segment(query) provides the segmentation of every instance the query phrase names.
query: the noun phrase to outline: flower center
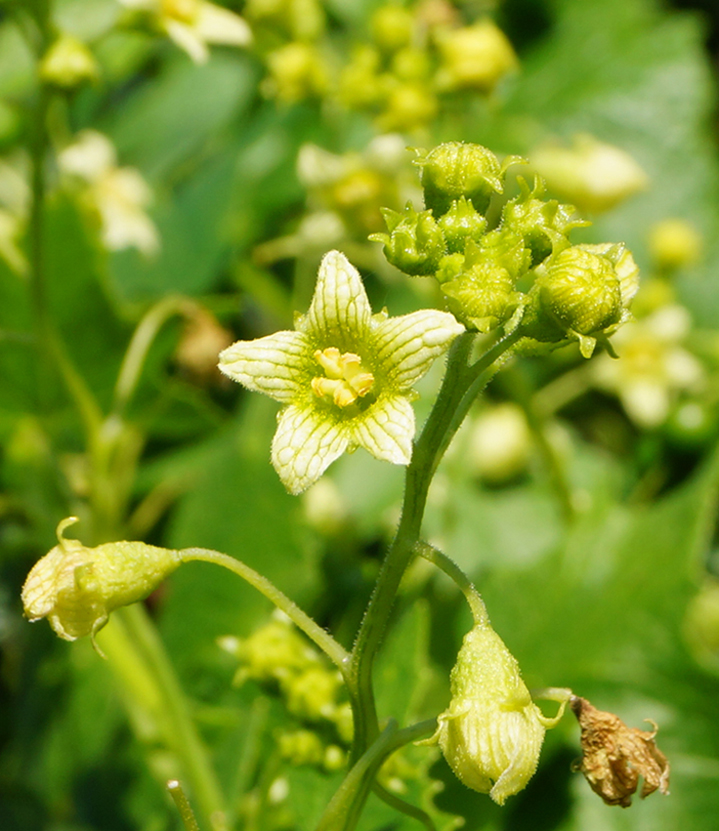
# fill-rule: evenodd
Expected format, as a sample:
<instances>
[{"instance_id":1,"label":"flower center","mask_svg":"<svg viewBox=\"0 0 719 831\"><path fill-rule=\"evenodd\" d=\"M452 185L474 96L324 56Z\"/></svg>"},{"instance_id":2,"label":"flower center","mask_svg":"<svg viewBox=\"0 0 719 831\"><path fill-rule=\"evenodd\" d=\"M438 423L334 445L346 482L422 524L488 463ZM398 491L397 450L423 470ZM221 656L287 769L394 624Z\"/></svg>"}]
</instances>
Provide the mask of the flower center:
<instances>
[{"instance_id":1,"label":"flower center","mask_svg":"<svg viewBox=\"0 0 719 831\"><path fill-rule=\"evenodd\" d=\"M330 347L323 350L315 350L314 357L325 372L324 377L313 377L311 384L313 392L319 397L331 398L335 404L341 408L345 408L355 403L358 398L367 395L372 389L374 385L374 375L363 367L360 356L353 353L341 353L336 347Z\"/></svg>"}]
</instances>

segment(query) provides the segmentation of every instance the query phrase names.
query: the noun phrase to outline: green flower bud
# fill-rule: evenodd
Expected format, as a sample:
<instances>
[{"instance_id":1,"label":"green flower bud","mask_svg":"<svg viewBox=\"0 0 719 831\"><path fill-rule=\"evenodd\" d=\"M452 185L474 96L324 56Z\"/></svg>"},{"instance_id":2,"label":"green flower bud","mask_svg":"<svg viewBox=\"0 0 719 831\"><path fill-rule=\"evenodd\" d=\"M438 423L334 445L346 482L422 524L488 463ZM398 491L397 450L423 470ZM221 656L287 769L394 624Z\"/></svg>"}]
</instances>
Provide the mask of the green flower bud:
<instances>
[{"instance_id":1,"label":"green flower bud","mask_svg":"<svg viewBox=\"0 0 719 831\"><path fill-rule=\"evenodd\" d=\"M468 239L478 241L484 232L487 224L487 220L475 210L472 204L464 196L452 203L451 208L437 222L443 233L450 253L463 253Z\"/></svg>"},{"instance_id":2,"label":"green flower bud","mask_svg":"<svg viewBox=\"0 0 719 831\"><path fill-rule=\"evenodd\" d=\"M275 612L272 620L258 629L245 639L240 639L230 636L222 639L221 646L241 662L233 681L237 686L250 679L260 682L276 682L303 672L313 667L321 666L320 655L296 630L289 619L282 612Z\"/></svg>"},{"instance_id":3,"label":"green flower bud","mask_svg":"<svg viewBox=\"0 0 719 831\"><path fill-rule=\"evenodd\" d=\"M287 698L287 705L290 712L299 717L311 721L319 721L324 719L333 721L337 706L337 697L342 685L342 679L339 673L322 666L306 668L302 673L289 675L281 680L281 687Z\"/></svg>"},{"instance_id":4,"label":"green flower bud","mask_svg":"<svg viewBox=\"0 0 719 831\"><path fill-rule=\"evenodd\" d=\"M325 753L325 747L317 734L309 730L297 730L289 732L280 733L278 737L278 746L281 757L296 766L304 765L321 766Z\"/></svg>"},{"instance_id":5,"label":"green flower bud","mask_svg":"<svg viewBox=\"0 0 719 831\"><path fill-rule=\"evenodd\" d=\"M52 44L42 59L39 69L41 79L45 82L61 88L69 90L87 81L96 81L100 75L97 63L92 53L84 43L76 38L69 35L63 34Z\"/></svg>"},{"instance_id":6,"label":"green flower bud","mask_svg":"<svg viewBox=\"0 0 719 831\"><path fill-rule=\"evenodd\" d=\"M407 9L397 5L385 5L379 7L372 15L370 22L370 28L374 42L383 50L387 52L394 52L410 44L413 36L414 20L412 13Z\"/></svg>"},{"instance_id":7,"label":"green flower bud","mask_svg":"<svg viewBox=\"0 0 719 831\"><path fill-rule=\"evenodd\" d=\"M556 342L568 336L578 339L583 357L591 357L599 336L605 337L615 331L628 317L628 306L638 287L638 270L631 255L623 245L573 245L550 258L537 269L538 276L531 293L531 300L522 324L529 336L539 341Z\"/></svg>"},{"instance_id":8,"label":"green flower bud","mask_svg":"<svg viewBox=\"0 0 719 831\"><path fill-rule=\"evenodd\" d=\"M501 30L491 21L487 19L470 26L443 32L438 36L438 44L442 59L442 64L437 74L436 82L439 89L445 91L468 89L487 93L492 91L505 75L518 67L517 58L509 41Z\"/></svg>"},{"instance_id":9,"label":"green flower bud","mask_svg":"<svg viewBox=\"0 0 719 831\"><path fill-rule=\"evenodd\" d=\"M573 228L586 226L590 223L577 217L574 206L560 203L556 200L546 201L540 198L544 189L540 179L536 179L534 188L531 192L523 179L519 179L522 194L505 205L502 216L502 228L510 229L523 237L526 245L531 252L531 264L534 268L548 256L569 246L568 235Z\"/></svg>"},{"instance_id":10,"label":"green flower bud","mask_svg":"<svg viewBox=\"0 0 719 831\"><path fill-rule=\"evenodd\" d=\"M65 539L63 533L66 528L79 520L73 516L60 522L57 528L58 544L31 569L22 590L22 599L26 616L31 622L47 617L52 628L61 638L71 641L86 635L93 637L107 622L110 612L119 607L141 600L152 592L181 562L180 552L157 547L138 542L116 542L103 544L90 549L77 540Z\"/></svg>"},{"instance_id":11,"label":"green flower bud","mask_svg":"<svg viewBox=\"0 0 719 831\"><path fill-rule=\"evenodd\" d=\"M546 728L556 724L563 710L553 719L545 717L533 701L522 679L517 661L487 621L476 625L465 637L450 678L452 700L447 710L438 716L438 728L434 736L425 743L439 743L445 758L457 777L468 787L481 793L487 793L501 806L508 797L522 790L536 770Z\"/></svg>"},{"instance_id":12,"label":"green flower bud","mask_svg":"<svg viewBox=\"0 0 719 831\"><path fill-rule=\"evenodd\" d=\"M500 228L486 234L477 245L469 242L466 249L467 266L482 262L488 262L505 268L515 282L525 274L531 266L532 257L531 252L525 245L524 238L511 228Z\"/></svg>"},{"instance_id":13,"label":"green flower bud","mask_svg":"<svg viewBox=\"0 0 719 831\"><path fill-rule=\"evenodd\" d=\"M442 231L429 210L418 213L408 203L404 215L389 209L381 209L391 234L371 234L369 240L384 242L384 252L387 259L391 264L408 274L418 276L433 274L438 267L441 259L446 253L446 245Z\"/></svg>"},{"instance_id":14,"label":"green flower bud","mask_svg":"<svg viewBox=\"0 0 719 831\"><path fill-rule=\"evenodd\" d=\"M424 81L400 82L393 78L389 78L387 85L387 93L382 114L378 117L376 122L378 129L388 132L393 131L408 132L424 126L436 116L438 108L437 97Z\"/></svg>"},{"instance_id":15,"label":"green flower bud","mask_svg":"<svg viewBox=\"0 0 719 831\"><path fill-rule=\"evenodd\" d=\"M443 257L435 274L435 277L440 284L444 284L453 280L461 274L465 265L465 258L464 254L458 253L450 254Z\"/></svg>"},{"instance_id":16,"label":"green flower bud","mask_svg":"<svg viewBox=\"0 0 719 831\"><path fill-rule=\"evenodd\" d=\"M695 263L700 259L702 248L702 238L696 228L686 220L669 218L657 223L652 227L649 237L649 247L652 258L658 270L670 272Z\"/></svg>"},{"instance_id":17,"label":"green flower bud","mask_svg":"<svg viewBox=\"0 0 719 831\"><path fill-rule=\"evenodd\" d=\"M482 332L488 332L508 320L516 310L522 295L514 290L514 283L510 274L504 267L487 262L481 262L462 272L457 278L441 285L442 290L448 298L448 307L460 321Z\"/></svg>"},{"instance_id":18,"label":"green flower bud","mask_svg":"<svg viewBox=\"0 0 719 831\"><path fill-rule=\"evenodd\" d=\"M480 145L457 142L447 142L433 149L424 157L416 159L414 163L420 167L420 177L424 192L426 206L434 211L436 216L440 216L450 209L453 201L465 196L479 213L486 212L492 194L503 192L502 176L504 169L494 153Z\"/></svg>"}]
</instances>

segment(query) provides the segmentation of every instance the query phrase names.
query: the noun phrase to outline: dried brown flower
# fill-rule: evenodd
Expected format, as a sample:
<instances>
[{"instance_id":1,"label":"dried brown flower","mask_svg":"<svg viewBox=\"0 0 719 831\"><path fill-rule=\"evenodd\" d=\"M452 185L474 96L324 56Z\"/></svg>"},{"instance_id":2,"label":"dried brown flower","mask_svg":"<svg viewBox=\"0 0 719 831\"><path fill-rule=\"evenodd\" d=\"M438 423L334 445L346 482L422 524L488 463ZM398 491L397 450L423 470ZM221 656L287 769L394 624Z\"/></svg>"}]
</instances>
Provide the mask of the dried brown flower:
<instances>
[{"instance_id":1,"label":"dried brown flower","mask_svg":"<svg viewBox=\"0 0 719 831\"><path fill-rule=\"evenodd\" d=\"M598 710L585 699L573 695L570 705L580 724L583 757L575 768L584 774L592 789L609 805L631 806L631 796L637 791L639 776L644 780L640 796L644 798L658 789L664 794L668 794L670 768L668 760L655 744L656 724L651 732L629 727L613 713Z\"/></svg>"}]
</instances>

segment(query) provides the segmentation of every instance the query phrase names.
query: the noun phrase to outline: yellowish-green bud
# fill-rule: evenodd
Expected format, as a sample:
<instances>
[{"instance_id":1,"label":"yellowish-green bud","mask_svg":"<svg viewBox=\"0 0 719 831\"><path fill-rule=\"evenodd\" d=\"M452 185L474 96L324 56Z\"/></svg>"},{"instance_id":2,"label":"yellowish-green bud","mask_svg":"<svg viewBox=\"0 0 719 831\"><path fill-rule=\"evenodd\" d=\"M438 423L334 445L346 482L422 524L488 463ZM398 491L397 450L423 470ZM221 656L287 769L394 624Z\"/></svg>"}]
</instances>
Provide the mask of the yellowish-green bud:
<instances>
[{"instance_id":1,"label":"yellowish-green bud","mask_svg":"<svg viewBox=\"0 0 719 831\"><path fill-rule=\"evenodd\" d=\"M46 83L65 89L71 89L84 82L97 80L99 73L98 65L91 51L83 42L72 36L63 34L52 44L42 59L39 69L41 79Z\"/></svg>"},{"instance_id":2,"label":"yellowish-green bud","mask_svg":"<svg viewBox=\"0 0 719 831\"><path fill-rule=\"evenodd\" d=\"M530 302L522 324L529 336L543 342L557 342L566 336L579 340L581 354L587 358L591 357L598 338L612 334L628 317L628 307L638 288L638 269L629 251L621 244L574 245L551 257L537 268L538 276L530 296Z\"/></svg>"},{"instance_id":3,"label":"yellowish-green bud","mask_svg":"<svg viewBox=\"0 0 719 831\"><path fill-rule=\"evenodd\" d=\"M464 253L466 244L469 239L478 241L484 232L487 224L486 219L477 212L471 203L465 197L461 198L452 204L451 209L440 218L438 224L442 231L450 253Z\"/></svg>"},{"instance_id":4,"label":"yellowish-green bud","mask_svg":"<svg viewBox=\"0 0 719 831\"><path fill-rule=\"evenodd\" d=\"M26 616L31 622L47 617L51 626L60 637L70 641L86 635L93 636L104 626L112 610L145 598L182 562L180 552L156 547L140 542L112 542L89 549L77 540L64 538L63 531L78 520L74 516L59 522L57 529L58 544L32 568L22 589L22 599Z\"/></svg>"},{"instance_id":5,"label":"yellowish-green bud","mask_svg":"<svg viewBox=\"0 0 719 831\"><path fill-rule=\"evenodd\" d=\"M301 42L291 42L268 54L267 61L271 76L266 87L267 91L286 103L293 103L308 98L322 95L326 89L328 81L326 65L319 52L313 45Z\"/></svg>"},{"instance_id":6,"label":"yellowish-green bud","mask_svg":"<svg viewBox=\"0 0 719 831\"><path fill-rule=\"evenodd\" d=\"M309 765L318 766L322 764L325 753L325 747L317 733L309 730L299 730L279 733L278 740L279 751L282 758L287 760L294 765Z\"/></svg>"},{"instance_id":7,"label":"yellowish-green bud","mask_svg":"<svg viewBox=\"0 0 719 831\"><path fill-rule=\"evenodd\" d=\"M396 82L396 79L390 79L391 83L387 84L387 92L384 111L377 119L377 127L384 131L398 131L409 132L430 122L436 115L438 108L437 98L424 82Z\"/></svg>"},{"instance_id":8,"label":"yellowish-green bud","mask_svg":"<svg viewBox=\"0 0 719 831\"><path fill-rule=\"evenodd\" d=\"M497 484L507 482L525 471L529 463L532 446L532 437L525 413L518 405L511 402L505 402L482 412L471 426L466 454L466 461L471 470L483 480L492 484Z\"/></svg>"},{"instance_id":9,"label":"yellowish-green bud","mask_svg":"<svg viewBox=\"0 0 719 831\"><path fill-rule=\"evenodd\" d=\"M438 716L438 730L427 743L438 743L446 760L459 779L468 787L481 793L488 793L495 802L502 805L507 798L523 789L536 770L546 728L555 725L562 713L553 719L545 717L533 701L521 676L517 661L487 621L476 625L465 637L450 678L452 698L448 709Z\"/></svg>"},{"instance_id":10,"label":"yellowish-green bud","mask_svg":"<svg viewBox=\"0 0 719 831\"><path fill-rule=\"evenodd\" d=\"M426 206L433 210L435 216L440 216L448 211L454 201L464 197L471 201L478 213L485 213L493 193L503 193L503 167L494 153L480 145L457 142L448 142L438 146L414 162L420 169L420 178L424 193Z\"/></svg>"},{"instance_id":11,"label":"yellowish-green bud","mask_svg":"<svg viewBox=\"0 0 719 831\"><path fill-rule=\"evenodd\" d=\"M439 48L442 59L442 64L437 74L436 81L439 89L448 91L468 89L491 92L506 75L517 68L519 62L509 41L501 30L491 20L483 20L472 26L444 33L439 36Z\"/></svg>"},{"instance_id":12,"label":"yellowish-green bud","mask_svg":"<svg viewBox=\"0 0 719 831\"><path fill-rule=\"evenodd\" d=\"M394 52L410 44L413 36L414 21L412 13L407 9L398 5L385 5L380 7L372 14L370 25L373 40L383 51Z\"/></svg>"},{"instance_id":13,"label":"yellowish-green bud","mask_svg":"<svg viewBox=\"0 0 719 831\"><path fill-rule=\"evenodd\" d=\"M673 271L696 262L700 258L702 249L702 240L701 236L694 226L686 220L678 219L667 219L655 224L650 231L649 240L649 247L652 258L658 270L663 271Z\"/></svg>"},{"instance_id":14,"label":"yellowish-green bud","mask_svg":"<svg viewBox=\"0 0 719 831\"><path fill-rule=\"evenodd\" d=\"M442 290L448 298L448 307L459 320L481 332L488 332L508 320L518 307L521 296L514 288L514 284L510 274L505 268L490 262L480 262L464 271L455 279L441 285Z\"/></svg>"},{"instance_id":15,"label":"yellowish-green bud","mask_svg":"<svg viewBox=\"0 0 719 831\"><path fill-rule=\"evenodd\" d=\"M323 666L318 666L309 668L297 675L290 675L283 679L281 683L283 691L287 697L287 705L290 712L299 717L311 721L319 721L324 719L332 721L337 707L337 697L342 685L342 680L340 674Z\"/></svg>"},{"instance_id":16,"label":"yellowish-green bud","mask_svg":"<svg viewBox=\"0 0 719 831\"><path fill-rule=\"evenodd\" d=\"M429 210L417 213L409 203L403 215L390 209L381 209L390 234L372 234L368 239L384 243L384 254L390 263L405 273L415 276L432 275L437 269L441 260L447 252L444 236L441 229Z\"/></svg>"},{"instance_id":17,"label":"yellowish-green bud","mask_svg":"<svg viewBox=\"0 0 719 831\"><path fill-rule=\"evenodd\" d=\"M719 579L707 577L698 592L690 602L687 609L684 625L684 634L692 653L700 664L715 673L719 674Z\"/></svg>"}]
</instances>

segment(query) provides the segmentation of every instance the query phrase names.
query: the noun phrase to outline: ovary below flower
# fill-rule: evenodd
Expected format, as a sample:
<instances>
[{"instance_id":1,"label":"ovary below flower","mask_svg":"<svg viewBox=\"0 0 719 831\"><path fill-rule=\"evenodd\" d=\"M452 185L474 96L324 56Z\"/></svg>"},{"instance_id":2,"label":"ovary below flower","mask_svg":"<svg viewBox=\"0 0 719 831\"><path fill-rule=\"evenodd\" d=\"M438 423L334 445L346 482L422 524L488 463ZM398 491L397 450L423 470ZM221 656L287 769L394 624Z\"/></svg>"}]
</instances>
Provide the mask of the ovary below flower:
<instances>
[{"instance_id":1,"label":"ovary below flower","mask_svg":"<svg viewBox=\"0 0 719 831\"><path fill-rule=\"evenodd\" d=\"M322 260L314 295L308 313L297 317L294 331L283 331L256 340L237 342L221 353L219 365L222 372L252 390L264 393L283 404L272 446L272 462L288 492L299 494L316 481L335 459L361 445L378 459L406 465L410 462L415 426L412 385L426 373L434 359L443 353L463 328L449 313L428 309L390 319L385 312L373 315L359 274L342 253L331 250Z\"/></svg>"},{"instance_id":2,"label":"ovary below flower","mask_svg":"<svg viewBox=\"0 0 719 831\"><path fill-rule=\"evenodd\" d=\"M501 806L509 796L523 789L536 770L546 728L554 726L562 716L567 697L564 690L549 691L545 696L563 702L556 718L545 717L533 701L521 676L517 661L488 621L479 622L465 637L450 678L452 698L448 709L438 716L438 729L432 738L423 743L439 743L445 758L455 774L466 786L481 793L486 793Z\"/></svg>"},{"instance_id":3,"label":"ovary below flower","mask_svg":"<svg viewBox=\"0 0 719 831\"><path fill-rule=\"evenodd\" d=\"M87 635L93 637L106 624L110 612L119 607L141 600L153 591L159 583L181 564L180 552L151 546L141 542L113 542L91 548L74 539L65 539L63 531L78 520L71 516L58 524L57 531L58 545L36 563L30 572L22 589L22 598L25 614L31 622L47 617L53 629L61 638L71 641Z\"/></svg>"}]
</instances>

